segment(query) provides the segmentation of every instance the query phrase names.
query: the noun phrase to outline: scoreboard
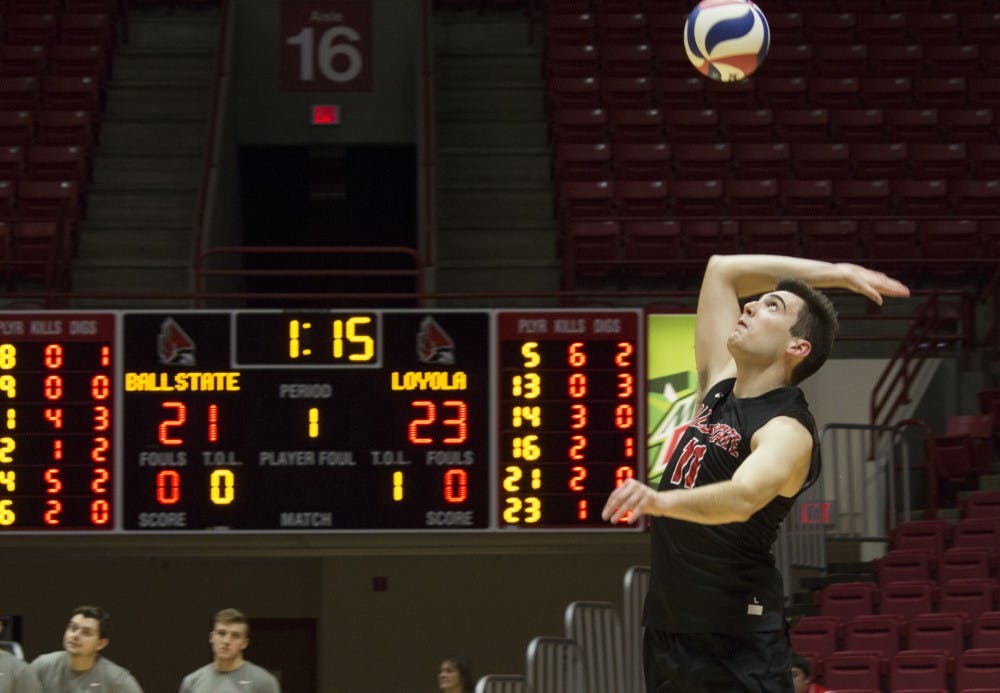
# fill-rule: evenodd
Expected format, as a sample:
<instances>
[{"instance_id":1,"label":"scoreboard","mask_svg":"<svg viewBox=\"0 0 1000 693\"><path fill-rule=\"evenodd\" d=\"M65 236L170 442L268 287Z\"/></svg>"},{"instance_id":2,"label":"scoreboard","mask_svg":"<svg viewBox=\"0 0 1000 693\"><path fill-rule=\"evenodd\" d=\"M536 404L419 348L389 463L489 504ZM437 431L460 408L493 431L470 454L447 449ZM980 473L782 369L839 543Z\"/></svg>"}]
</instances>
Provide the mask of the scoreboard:
<instances>
[{"instance_id":1,"label":"scoreboard","mask_svg":"<svg viewBox=\"0 0 1000 693\"><path fill-rule=\"evenodd\" d=\"M394 530L448 531L635 530L635 525L602 523L599 513L608 494L627 478L645 478L644 355L640 311L632 310L393 310L0 312L0 532L184 532L205 531L298 532Z\"/></svg>"}]
</instances>

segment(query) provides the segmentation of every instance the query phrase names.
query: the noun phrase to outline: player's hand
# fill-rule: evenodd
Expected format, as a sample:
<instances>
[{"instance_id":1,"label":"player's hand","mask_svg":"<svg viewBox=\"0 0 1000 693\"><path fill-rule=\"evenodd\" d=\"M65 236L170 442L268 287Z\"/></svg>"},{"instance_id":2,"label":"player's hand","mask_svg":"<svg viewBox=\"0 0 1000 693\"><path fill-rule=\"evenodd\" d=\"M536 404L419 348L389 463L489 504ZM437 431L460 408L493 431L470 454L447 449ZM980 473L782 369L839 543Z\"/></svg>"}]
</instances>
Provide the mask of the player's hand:
<instances>
[{"instance_id":1,"label":"player's hand","mask_svg":"<svg viewBox=\"0 0 1000 693\"><path fill-rule=\"evenodd\" d=\"M881 272L850 263L839 263L838 266L842 273L846 288L867 297L878 305L882 305L884 297L906 297L910 295L909 288L901 282L888 276Z\"/></svg>"},{"instance_id":2,"label":"player's hand","mask_svg":"<svg viewBox=\"0 0 1000 693\"><path fill-rule=\"evenodd\" d=\"M628 479L611 493L602 511L602 520L617 524L623 518L630 524L634 524L641 515L649 513L653 508L657 492L645 484L634 479Z\"/></svg>"}]
</instances>

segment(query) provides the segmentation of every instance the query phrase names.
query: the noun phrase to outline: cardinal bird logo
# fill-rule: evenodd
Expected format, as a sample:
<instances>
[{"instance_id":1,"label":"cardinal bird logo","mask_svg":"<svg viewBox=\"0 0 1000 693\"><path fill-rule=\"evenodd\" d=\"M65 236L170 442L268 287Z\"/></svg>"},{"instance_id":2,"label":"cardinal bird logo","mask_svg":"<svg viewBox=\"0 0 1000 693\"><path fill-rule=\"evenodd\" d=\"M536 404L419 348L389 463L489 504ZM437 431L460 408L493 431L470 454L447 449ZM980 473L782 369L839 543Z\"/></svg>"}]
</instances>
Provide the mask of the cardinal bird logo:
<instances>
[{"instance_id":1,"label":"cardinal bird logo","mask_svg":"<svg viewBox=\"0 0 1000 693\"><path fill-rule=\"evenodd\" d=\"M428 316L422 319L416 340L416 349L419 362L427 364L455 364L454 341L432 317Z\"/></svg>"},{"instance_id":2,"label":"cardinal bird logo","mask_svg":"<svg viewBox=\"0 0 1000 693\"><path fill-rule=\"evenodd\" d=\"M157 340L157 352L160 363L170 365L194 365L196 348L193 340L173 318L168 317L161 323L160 330Z\"/></svg>"}]
</instances>

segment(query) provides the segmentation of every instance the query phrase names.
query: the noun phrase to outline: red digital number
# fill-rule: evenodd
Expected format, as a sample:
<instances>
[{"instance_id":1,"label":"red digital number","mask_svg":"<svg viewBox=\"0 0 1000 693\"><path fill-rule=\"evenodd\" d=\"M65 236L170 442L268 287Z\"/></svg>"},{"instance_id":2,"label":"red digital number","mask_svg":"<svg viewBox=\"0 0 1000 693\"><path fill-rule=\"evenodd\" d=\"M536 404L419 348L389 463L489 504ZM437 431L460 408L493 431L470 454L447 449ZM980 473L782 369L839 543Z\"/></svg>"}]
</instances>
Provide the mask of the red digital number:
<instances>
[{"instance_id":1,"label":"red digital number","mask_svg":"<svg viewBox=\"0 0 1000 693\"><path fill-rule=\"evenodd\" d=\"M110 366L110 347L105 345L101 347L99 360L102 367L106 367Z\"/></svg>"},{"instance_id":2,"label":"red digital number","mask_svg":"<svg viewBox=\"0 0 1000 693\"><path fill-rule=\"evenodd\" d=\"M581 492L585 490L584 481L587 477L588 473L586 468L582 466L575 466L570 469L574 474L569 480L568 485L571 490L575 492Z\"/></svg>"},{"instance_id":3,"label":"red digital number","mask_svg":"<svg viewBox=\"0 0 1000 693\"><path fill-rule=\"evenodd\" d=\"M63 484L59 478L60 470L57 468L49 468L44 471L43 477L47 484L46 493L51 494L57 494L62 490Z\"/></svg>"},{"instance_id":4,"label":"red digital number","mask_svg":"<svg viewBox=\"0 0 1000 693\"><path fill-rule=\"evenodd\" d=\"M162 505L172 505L178 503L181 497L180 488L181 477L179 472L175 470L161 470L156 477L156 501Z\"/></svg>"},{"instance_id":5,"label":"red digital number","mask_svg":"<svg viewBox=\"0 0 1000 693\"><path fill-rule=\"evenodd\" d=\"M572 373L568 379L568 394L573 398L577 399L585 397L588 391L587 378L584 373Z\"/></svg>"},{"instance_id":6,"label":"red digital number","mask_svg":"<svg viewBox=\"0 0 1000 693\"><path fill-rule=\"evenodd\" d=\"M454 504L464 503L468 498L468 475L465 469L449 469L444 474L444 485L443 490L444 500L449 503Z\"/></svg>"},{"instance_id":7,"label":"red digital number","mask_svg":"<svg viewBox=\"0 0 1000 693\"><path fill-rule=\"evenodd\" d=\"M60 439L54 439L53 443L52 460L63 460L63 441Z\"/></svg>"},{"instance_id":8,"label":"red digital number","mask_svg":"<svg viewBox=\"0 0 1000 693\"><path fill-rule=\"evenodd\" d=\"M622 486L627 479L634 478L635 472L633 468L626 466L619 466L615 472L615 484L616 488Z\"/></svg>"},{"instance_id":9,"label":"red digital number","mask_svg":"<svg viewBox=\"0 0 1000 693\"><path fill-rule=\"evenodd\" d=\"M617 346L619 350L615 357L615 362L617 366L624 368L632 366L630 358L634 352L634 345L630 342L619 342Z\"/></svg>"},{"instance_id":10,"label":"red digital number","mask_svg":"<svg viewBox=\"0 0 1000 693\"><path fill-rule=\"evenodd\" d=\"M111 383L107 375L99 374L92 377L90 389L92 399L99 400L105 400L110 396L111 390Z\"/></svg>"},{"instance_id":11,"label":"red digital number","mask_svg":"<svg viewBox=\"0 0 1000 693\"><path fill-rule=\"evenodd\" d=\"M110 411L107 407L100 405L93 407L93 431L98 432L108 430L110 423Z\"/></svg>"},{"instance_id":12,"label":"red digital number","mask_svg":"<svg viewBox=\"0 0 1000 693\"><path fill-rule=\"evenodd\" d=\"M110 449L110 441L104 437L97 437L92 440L94 445L90 455L93 462L97 464L101 464L107 462L107 456L104 454Z\"/></svg>"},{"instance_id":13,"label":"red digital number","mask_svg":"<svg viewBox=\"0 0 1000 693\"><path fill-rule=\"evenodd\" d=\"M93 470L94 476L90 486L92 492L96 494L107 494L107 489L106 484L110 476L109 471L105 468L96 468Z\"/></svg>"},{"instance_id":14,"label":"red digital number","mask_svg":"<svg viewBox=\"0 0 1000 693\"><path fill-rule=\"evenodd\" d=\"M218 408L218 404L210 404L208 408L208 441L213 443L218 442L219 428L218 423L219 419Z\"/></svg>"},{"instance_id":15,"label":"red digital number","mask_svg":"<svg viewBox=\"0 0 1000 693\"><path fill-rule=\"evenodd\" d=\"M59 500L53 499L49 499L46 503L48 510L44 511L43 518L44 522L48 525L53 526L60 524L59 516L62 510L62 504Z\"/></svg>"},{"instance_id":16,"label":"red digital number","mask_svg":"<svg viewBox=\"0 0 1000 693\"><path fill-rule=\"evenodd\" d=\"M587 520L588 516L588 504L586 499L580 499L578 502L577 512L578 520L583 521Z\"/></svg>"},{"instance_id":17,"label":"red digital number","mask_svg":"<svg viewBox=\"0 0 1000 693\"><path fill-rule=\"evenodd\" d=\"M443 425L455 427L455 435L441 440L445 444L460 444L466 441L468 433L468 427L467 423L468 415L468 410L467 405L464 401L454 400L448 400L442 404L446 407L453 407L456 411L456 417L442 420Z\"/></svg>"},{"instance_id":18,"label":"red digital number","mask_svg":"<svg viewBox=\"0 0 1000 693\"><path fill-rule=\"evenodd\" d=\"M61 368L63 364L63 347L59 344L50 344L45 346L43 354L44 354L44 364L46 368L53 369Z\"/></svg>"},{"instance_id":19,"label":"red digital number","mask_svg":"<svg viewBox=\"0 0 1000 693\"><path fill-rule=\"evenodd\" d=\"M584 349L584 342L574 342L568 345L568 364L578 368L586 365L587 359Z\"/></svg>"},{"instance_id":20,"label":"red digital number","mask_svg":"<svg viewBox=\"0 0 1000 693\"><path fill-rule=\"evenodd\" d=\"M46 399L51 400L57 400L62 398L63 392L63 379L58 375L50 375L45 378L43 388L43 393Z\"/></svg>"},{"instance_id":21,"label":"red digital number","mask_svg":"<svg viewBox=\"0 0 1000 693\"><path fill-rule=\"evenodd\" d=\"M183 444L183 439L171 437L170 433L170 429L184 424L187 420L187 408L182 402L172 401L161 402L161 407L168 410L172 409L174 412L174 418L161 421L158 427L158 439L161 445L175 446Z\"/></svg>"},{"instance_id":22,"label":"red digital number","mask_svg":"<svg viewBox=\"0 0 1000 693\"><path fill-rule=\"evenodd\" d=\"M422 400L420 401L412 401L411 406L415 408L423 407L425 411L425 418L418 418L411 420L408 426L408 440L413 444L430 444L433 440L429 437L419 435L418 428L433 423L436 417L436 408L433 402Z\"/></svg>"},{"instance_id":23,"label":"red digital number","mask_svg":"<svg viewBox=\"0 0 1000 693\"><path fill-rule=\"evenodd\" d=\"M54 429L61 429L63 426L63 410L60 408L44 408L44 418L53 425Z\"/></svg>"},{"instance_id":24,"label":"red digital number","mask_svg":"<svg viewBox=\"0 0 1000 693\"><path fill-rule=\"evenodd\" d=\"M573 422L570 427L577 430L585 428L588 422L588 414L587 407L582 404L575 403L570 406L572 411L571 418Z\"/></svg>"},{"instance_id":25,"label":"red digital number","mask_svg":"<svg viewBox=\"0 0 1000 693\"><path fill-rule=\"evenodd\" d=\"M634 422L634 407L630 404L619 404L615 410L615 424L618 429L626 429L631 428Z\"/></svg>"},{"instance_id":26,"label":"red digital number","mask_svg":"<svg viewBox=\"0 0 1000 693\"><path fill-rule=\"evenodd\" d=\"M90 508L90 519L92 524L100 526L108 523L110 519L110 504L103 498L92 501Z\"/></svg>"},{"instance_id":27,"label":"red digital number","mask_svg":"<svg viewBox=\"0 0 1000 693\"><path fill-rule=\"evenodd\" d=\"M634 377L628 373L618 373L618 398L627 398L632 396L634 392Z\"/></svg>"},{"instance_id":28,"label":"red digital number","mask_svg":"<svg viewBox=\"0 0 1000 693\"><path fill-rule=\"evenodd\" d=\"M579 461L585 459L584 451L588 444L588 440L586 436L580 435L574 435L570 437L574 444L569 448L568 455L571 459Z\"/></svg>"},{"instance_id":29,"label":"red digital number","mask_svg":"<svg viewBox=\"0 0 1000 693\"><path fill-rule=\"evenodd\" d=\"M437 419L437 407L433 402L426 400L416 400L411 402L411 406L415 408L423 408L424 412L423 416L411 420L407 427L407 437L411 444L418 445L425 445L433 443L434 439L421 431L422 427L434 424ZM459 400L446 400L441 406L454 409L455 416L441 420L441 425L454 427L454 435L442 438L441 443L451 445L463 444L468 438L468 408L466 402Z\"/></svg>"}]
</instances>

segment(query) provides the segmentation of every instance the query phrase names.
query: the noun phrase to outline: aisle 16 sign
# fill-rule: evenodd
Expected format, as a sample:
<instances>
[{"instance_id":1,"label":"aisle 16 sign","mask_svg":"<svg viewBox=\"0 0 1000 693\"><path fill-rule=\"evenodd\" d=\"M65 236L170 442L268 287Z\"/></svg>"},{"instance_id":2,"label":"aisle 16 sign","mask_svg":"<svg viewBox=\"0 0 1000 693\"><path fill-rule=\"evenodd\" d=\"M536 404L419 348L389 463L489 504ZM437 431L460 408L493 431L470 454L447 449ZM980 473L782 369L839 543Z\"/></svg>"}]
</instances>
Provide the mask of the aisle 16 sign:
<instances>
[{"instance_id":1,"label":"aisle 16 sign","mask_svg":"<svg viewBox=\"0 0 1000 693\"><path fill-rule=\"evenodd\" d=\"M371 62L372 31L371 6L369 1L284 0L281 6L282 46L282 88L288 90L343 91L369 91L372 85Z\"/></svg>"}]
</instances>

